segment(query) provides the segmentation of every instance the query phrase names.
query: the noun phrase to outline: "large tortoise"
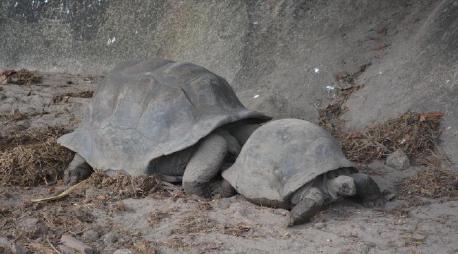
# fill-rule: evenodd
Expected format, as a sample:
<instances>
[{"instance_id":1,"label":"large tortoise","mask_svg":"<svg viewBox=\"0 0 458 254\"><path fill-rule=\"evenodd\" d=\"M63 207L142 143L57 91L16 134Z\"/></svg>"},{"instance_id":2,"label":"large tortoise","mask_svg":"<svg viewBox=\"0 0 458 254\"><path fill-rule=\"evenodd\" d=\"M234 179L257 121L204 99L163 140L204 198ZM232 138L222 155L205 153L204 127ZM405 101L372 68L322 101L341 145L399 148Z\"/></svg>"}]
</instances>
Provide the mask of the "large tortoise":
<instances>
[{"instance_id":1,"label":"large tortoise","mask_svg":"<svg viewBox=\"0 0 458 254\"><path fill-rule=\"evenodd\" d=\"M268 119L263 114L245 109L226 80L202 67L191 63L179 63L162 59L154 59L144 61L140 60L123 63L115 68L98 88L79 127L74 131L59 138L57 142L77 153L65 173L65 183L72 184L87 177L92 173L92 169L123 171L131 175L154 174L162 175L165 180L172 182L182 180L185 191L203 196L209 196L211 192L220 190L221 186L231 188L217 177L226 160L233 160L240 150L241 146L256 127L258 123Z\"/></svg>"},{"instance_id":2,"label":"large tortoise","mask_svg":"<svg viewBox=\"0 0 458 254\"><path fill-rule=\"evenodd\" d=\"M380 190L377 185L369 176L357 172L352 163L346 159L338 142L326 131L320 127L307 121L296 119L283 119L269 122L257 129L246 142L235 162L231 167L223 172L223 177L241 194L251 201L262 205L292 209L290 213L290 225L300 224L308 220L324 206L342 197L357 196L367 205L378 205L382 202Z\"/></svg>"}]
</instances>

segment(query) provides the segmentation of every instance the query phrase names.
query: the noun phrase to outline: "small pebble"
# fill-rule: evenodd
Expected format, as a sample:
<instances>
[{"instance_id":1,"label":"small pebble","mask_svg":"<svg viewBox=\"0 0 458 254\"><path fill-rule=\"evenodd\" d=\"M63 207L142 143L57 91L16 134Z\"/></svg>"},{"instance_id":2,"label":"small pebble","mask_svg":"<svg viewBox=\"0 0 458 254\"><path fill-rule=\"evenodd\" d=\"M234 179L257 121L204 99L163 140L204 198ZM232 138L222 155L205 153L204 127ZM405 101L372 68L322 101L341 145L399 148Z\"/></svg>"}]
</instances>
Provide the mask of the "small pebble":
<instances>
[{"instance_id":1,"label":"small pebble","mask_svg":"<svg viewBox=\"0 0 458 254\"><path fill-rule=\"evenodd\" d=\"M133 252L128 249L120 249L116 250L113 254L132 254Z\"/></svg>"},{"instance_id":2,"label":"small pebble","mask_svg":"<svg viewBox=\"0 0 458 254\"><path fill-rule=\"evenodd\" d=\"M98 232L92 229L85 231L82 236L83 238L84 239L88 241L96 241L100 236Z\"/></svg>"},{"instance_id":3,"label":"small pebble","mask_svg":"<svg viewBox=\"0 0 458 254\"><path fill-rule=\"evenodd\" d=\"M66 254L70 253L74 253L76 252L72 249L64 245L58 245L57 247L60 251L61 253Z\"/></svg>"},{"instance_id":4,"label":"small pebble","mask_svg":"<svg viewBox=\"0 0 458 254\"><path fill-rule=\"evenodd\" d=\"M18 227L21 231L25 232L28 236L32 238L36 238L42 235L47 233L47 229L45 225L39 221L39 219L31 217L27 217L23 219L18 223Z\"/></svg>"},{"instance_id":5,"label":"small pebble","mask_svg":"<svg viewBox=\"0 0 458 254\"><path fill-rule=\"evenodd\" d=\"M26 252L25 248L18 244L8 240L7 238L1 237L0 238L0 253L6 253L21 254L25 254Z\"/></svg>"},{"instance_id":6,"label":"small pebble","mask_svg":"<svg viewBox=\"0 0 458 254\"><path fill-rule=\"evenodd\" d=\"M78 251L81 253L87 254L91 254L95 253L95 250L90 246L82 242L71 235L67 234L63 234L61 238L61 241L63 245L67 247Z\"/></svg>"},{"instance_id":7,"label":"small pebble","mask_svg":"<svg viewBox=\"0 0 458 254\"><path fill-rule=\"evenodd\" d=\"M325 228L326 224L324 223L319 222L314 224L315 228L320 229L321 229Z\"/></svg>"},{"instance_id":8,"label":"small pebble","mask_svg":"<svg viewBox=\"0 0 458 254\"><path fill-rule=\"evenodd\" d=\"M376 244L372 242L366 242L366 245L370 248L375 248L376 246Z\"/></svg>"},{"instance_id":9,"label":"small pebble","mask_svg":"<svg viewBox=\"0 0 458 254\"><path fill-rule=\"evenodd\" d=\"M424 241L426 238L426 236L421 234L415 233L411 236L411 240L412 239L416 241Z\"/></svg>"},{"instance_id":10,"label":"small pebble","mask_svg":"<svg viewBox=\"0 0 458 254\"><path fill-rule=\"evenodd\" d=\"M227 209L229 208L231 204L231 200L224 198L217 200L217 204L218 208L223 209Z\"/></svg>"},{"instance_id":11,"label":"small pebble","mask_svg":"<svg viewBox=\"0 0 458 254\"><path fill-rule=\"evenodd\" d=\"M118 235L114 232L110 232L106 234L102 237L104 243L108 246L111 246L112 244L117 242L118 240Z\"/></svg>"}]
</instances>

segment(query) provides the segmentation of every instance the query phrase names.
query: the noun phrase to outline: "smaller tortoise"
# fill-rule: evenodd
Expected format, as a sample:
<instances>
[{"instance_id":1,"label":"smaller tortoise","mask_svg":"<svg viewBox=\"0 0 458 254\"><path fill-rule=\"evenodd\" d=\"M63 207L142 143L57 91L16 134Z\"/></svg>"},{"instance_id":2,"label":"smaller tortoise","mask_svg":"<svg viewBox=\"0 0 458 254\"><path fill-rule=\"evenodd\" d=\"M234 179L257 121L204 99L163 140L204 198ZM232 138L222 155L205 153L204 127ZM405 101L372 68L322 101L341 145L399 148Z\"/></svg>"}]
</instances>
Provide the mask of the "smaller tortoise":
<instances>
[{"instance_id":1,"label":"smaller tortoise","mask_svg":"<svg viewBox=\"0 0 458 254\"><path fill-rule=\"evenodd\" d=\"M382 202L380 188L369 176L359 173L345 157L338 142L326 131L320 127L307 121L296 119L283 119L269 122L257 129L250 137L243 147L234 164L221 175L241 194L254 203L267 206L291 209L289 225L294 225L306 222L323 207L343 197L357 196L367 205L378 205Z\"/></svg>"}]
</instances>

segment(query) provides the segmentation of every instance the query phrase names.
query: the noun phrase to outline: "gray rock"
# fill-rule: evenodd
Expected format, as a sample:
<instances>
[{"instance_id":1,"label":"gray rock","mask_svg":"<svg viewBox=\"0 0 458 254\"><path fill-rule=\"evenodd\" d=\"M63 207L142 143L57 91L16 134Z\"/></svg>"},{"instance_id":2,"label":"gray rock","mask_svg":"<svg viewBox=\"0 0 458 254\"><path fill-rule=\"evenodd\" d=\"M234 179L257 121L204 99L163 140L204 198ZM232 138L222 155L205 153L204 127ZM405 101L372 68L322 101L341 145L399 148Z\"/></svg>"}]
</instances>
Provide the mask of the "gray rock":
<instances>
[{"instance_id":1,"label":"gray rock","mask_svg":"<svg viewBox=\"0 0 458 254\"><path fill-rule=\"evenodd\" d=\"M66 254L75 254L78 252L64 245L58 245L57 247L60 251L61 253Z\"/></svg>"},{"instance_id":2,"label":"gray rock","mask_svg":"<svg viewBox=\"0 0 458 254\"><path fill-rule=\"evenodd\" d=\"M117 250L115 248L111 247L107 247L103 249L104 250L100 252L102 253L113 253Z\"/></svg>"},{"instance_id":3,"label":"gray rock","mask_svg":"<svg viewBox=\"0 0 458 254\"><path fill-rule=\"evenodd\" d=\"M87 254L91 254L95 253L95 250L90 246L80 241L72 236L68 234L64 234L63 236L62 234L61 240L62 244L67 247L78 251L81 253Z\"/></svg>"},{"instance_id":4,"label":"gray rock","mask_svg":"<svg viewBox=\"0 0 458 254\"><path fill-rule=\"evenodd\" d=\"M8 240L7 238L1 237L0 238L0 253L10 254L8 253L15 254L25 254L26 252L24 248L20 245Z\"/></svg>"},{"instance_id":5,"label":"gray rock","mask_svg":"<svg viewBox=\"0 0 458 254\"><path fill-rule=\"evenodd\" d=\"M318 223L315 223L314 227L317 229L322 229L326 227L326 224L321 222L316 222Z\"/></svg>"},{"instance_id":6,"label":"gray rock","mask_svg":"<svg viewBox=\"0 0 458 254\"><path fill-rule=\"evenodd\" d=\"M221 198L223 199L219 199L217 203L218 208L223 209L228 209L230 207L231 203L231 199L227 198Z\"/></svg>"},{"instance_id":7,"label":"gray rock","mask_svg":"<svg viewBox=\"0 0 458 254\"><path fill-rule=\"evenodd\" d=\"M26 253L26 249L22 246L16 243L12 243L11 249L13 254L24 254Z\"/></svg>"},{"instance_id":8,"label":"gray rock","mask_svg":"<svg viewBox=\"0 0 458 254\"><path fill-rule=\"evenodd\" d=\"M117 242L118 240L118 235L114 232L110 232L106 234L102 237L104 243L105 243L106 246L111 246L112 244Z\"/></svg>"},{"instance_id":9,"label":"gray rock","mask_svg":"<svg viewBox=\"0 0 458 254\"><path fill-rule=\"evenodd\" d=\"M0 238L0 250L5 251L3 250L8 248L9 250L10 244L7 238L1 237Z\"/></svg>"},{"instance_id":10,"label":"gray rock","mask_svg":"<svg viewBox=\"0 0 458 254\"><path fill-rule=\"evenodd\" d=\"M100 236L98 232L92 229L85 231L82 236L83 238L84 239L88 241L96 241Z\"/></svg>"},{"instance_id":11,"label":"gray rock","mask_svg":"<svg viewBox=\"0 0 458 254\"><path fill-rule=\"evenodd\" d=\"M388 156L386 160L386 165L399 170L404 170L410 167L410 161L408 157L401 149L397 150Z\"/></svg>"},{"instance_id":12,"label":"gray rock","mask_svg":"<svg viewBox=\"0 0 458 254\"><path fill-rule=\"evenodd\" d=\"M42 223L36 218L30 217L26 217L19 221L18 226L18 228L29 236L29 237L34 238L38 237L43 234L46 234L47 230L46 226Z\"/></svg>"},{"instance_id":13,"label":"gray rock","mask_svg":"<svg viewBox=\"0 0 458 254\"><path fill-rule=\"evenodd\" d=\"M132 254L133 252L128 249L120 249L116 250L113 254Z\"/></svg>"}]
</instances>

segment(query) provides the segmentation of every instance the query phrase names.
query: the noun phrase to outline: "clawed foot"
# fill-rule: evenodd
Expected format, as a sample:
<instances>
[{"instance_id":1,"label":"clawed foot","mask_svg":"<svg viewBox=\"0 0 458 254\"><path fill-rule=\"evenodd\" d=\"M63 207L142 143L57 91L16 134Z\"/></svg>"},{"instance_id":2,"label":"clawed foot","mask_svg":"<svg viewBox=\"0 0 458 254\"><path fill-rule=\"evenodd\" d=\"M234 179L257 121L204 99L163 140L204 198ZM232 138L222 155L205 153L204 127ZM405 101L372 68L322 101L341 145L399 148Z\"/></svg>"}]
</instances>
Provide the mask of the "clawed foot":
<instances>
[{"instance_id":1,"label":"clawed foot","mask_svg":"<svg viewBox=\"0 0 458 254\"><path fill-rule=\"evenodd\" d=\"M383 207L385 205L385 201L384 198L381 197L374 200L362 200L361 202L364 207L368 208L372 208Z\"/></svg>"},{"instance_id":2,"label":"clawed foot","mask_svg":"<svg viewBox=\"0 0 458 254\"><path fill-rule=\"evenodd\" d=\"M301 200L294 206L290 212L288 226L292 226L304 223L310 221L311 218L322 209L324 202L324 198L322 193L319 189L315 188L310 188L305 194Z\"/></svg>"},{"instance_id":3,"label":"clawed foot","mask_svg":"<svg viewBox=\"0 0 458 254\"><path fill-rule=\"evenodd\" d=\"M67 168L64 173L64 183L67 185L73 185L84 179L88 178L92 173L93 171L89 164L85 162L83 158L76 154L74 158Z\"/></svg>"},{"instance_id":4,"label":"clawed foot","mask_svg":"<svg viewBox=\"0 0 458 254\"><path fill-rule=\"evenodd\" d=\"M218 196L222 198L225 198L230 197L236 194L236 192L234 188L230 185L230 183L223 179L223 180L216 181L210 184L212 185L210 186L211 192L211 196L213 197Z\"/></svg>"},{"instance_id":5,"label":"clawed foot","mask_svg":"<svg viewBox=\"0 0 458 254\"><path fill-rule=\"evenodd\" d=\"M67 185L73 185L83 180L88 178L92 173L92 169L86 170L88 169L82 168L76 168L72 170L66 170L64 174L64 183Z\"/></svg>"}]
</instances>

